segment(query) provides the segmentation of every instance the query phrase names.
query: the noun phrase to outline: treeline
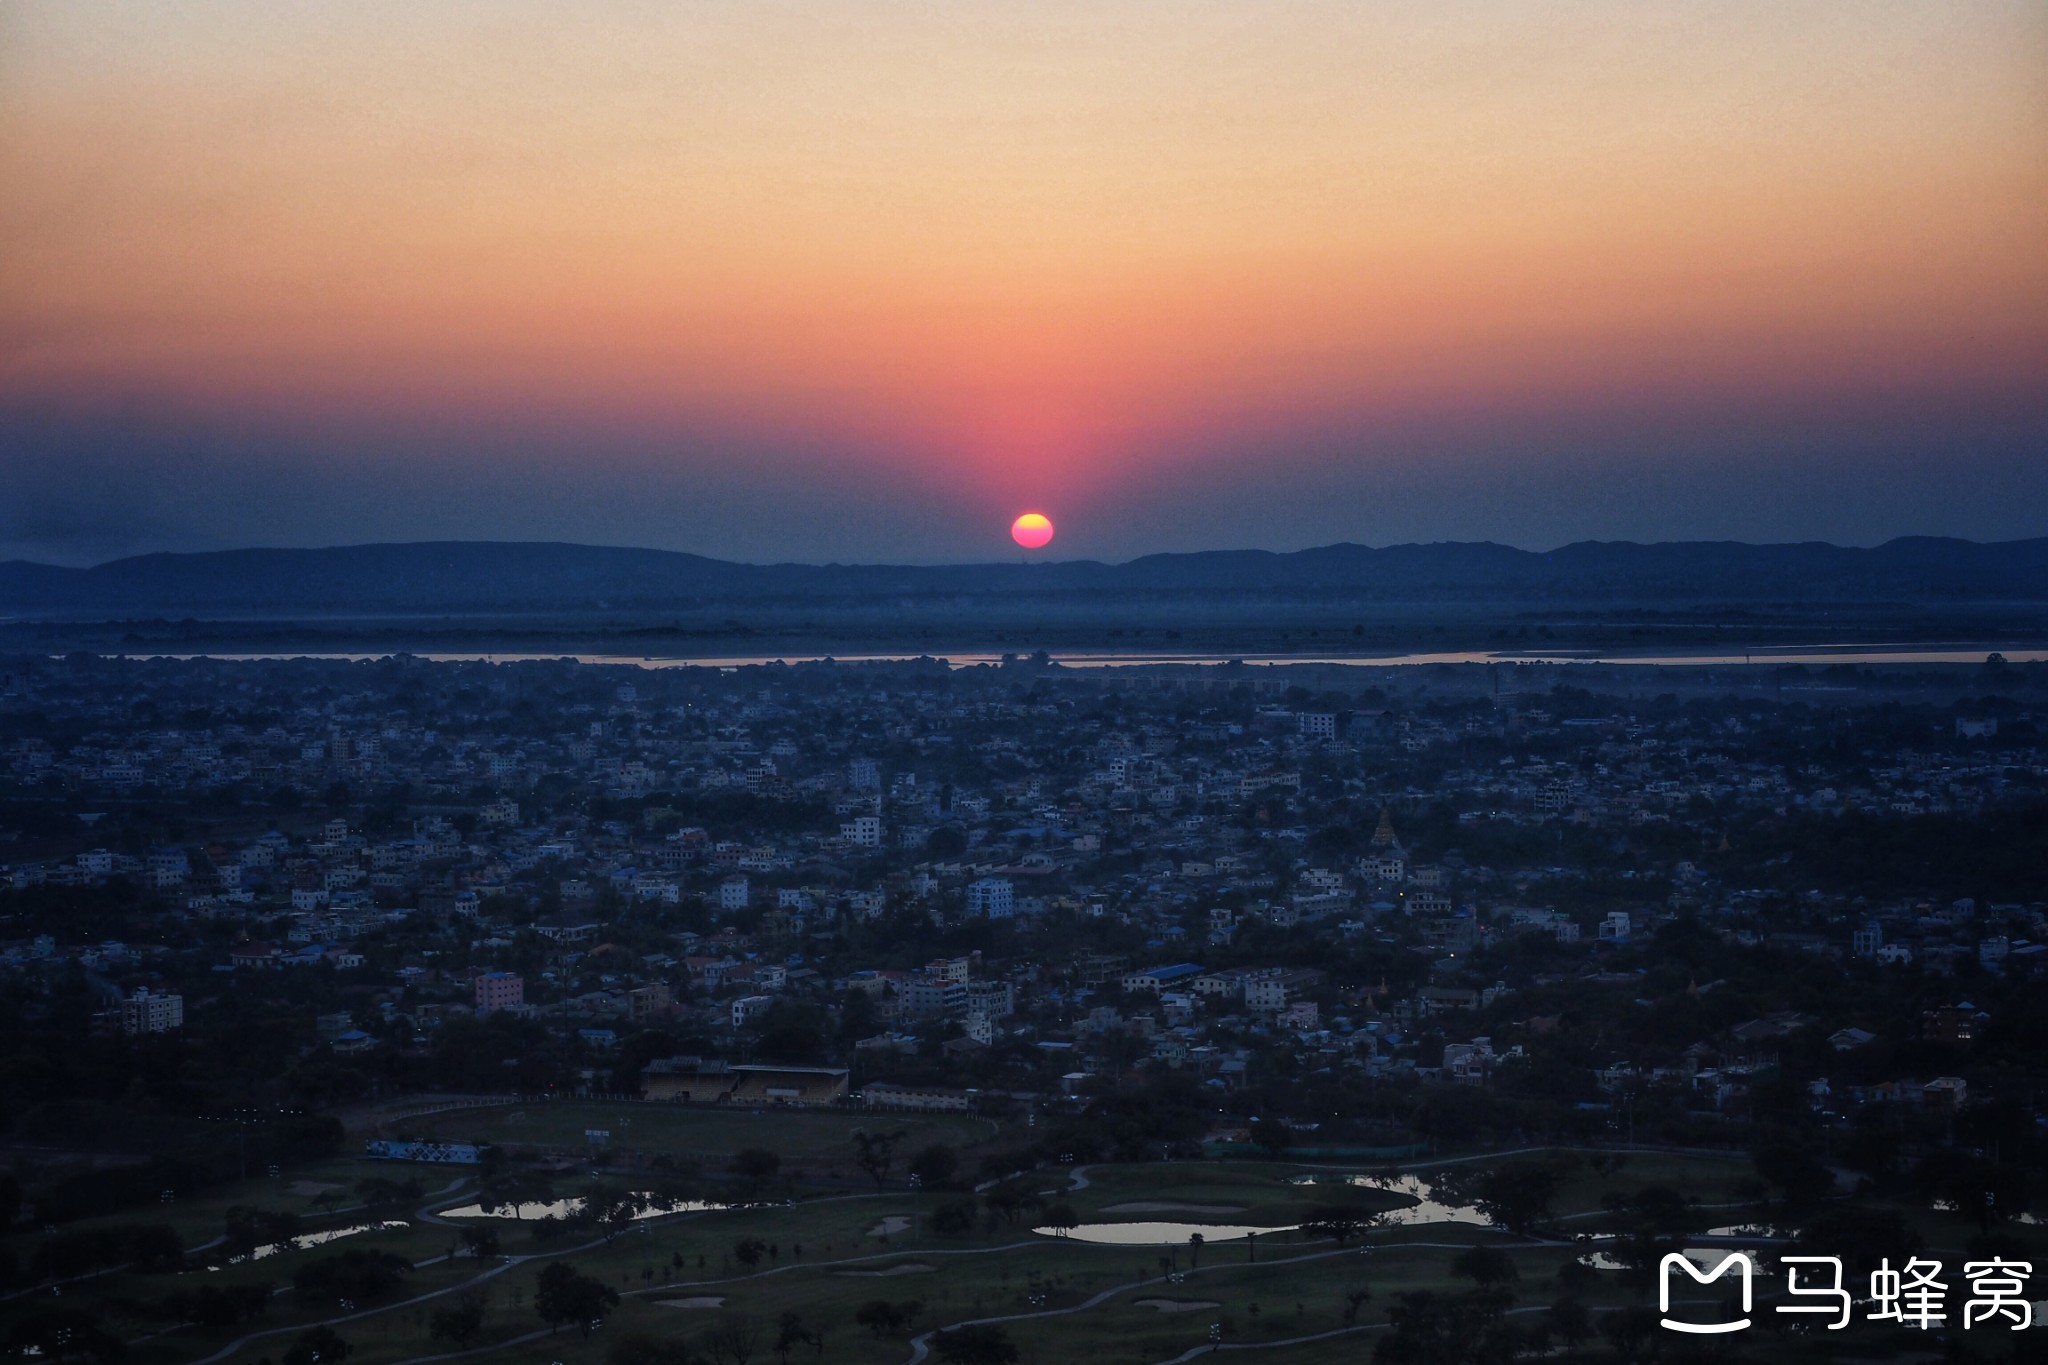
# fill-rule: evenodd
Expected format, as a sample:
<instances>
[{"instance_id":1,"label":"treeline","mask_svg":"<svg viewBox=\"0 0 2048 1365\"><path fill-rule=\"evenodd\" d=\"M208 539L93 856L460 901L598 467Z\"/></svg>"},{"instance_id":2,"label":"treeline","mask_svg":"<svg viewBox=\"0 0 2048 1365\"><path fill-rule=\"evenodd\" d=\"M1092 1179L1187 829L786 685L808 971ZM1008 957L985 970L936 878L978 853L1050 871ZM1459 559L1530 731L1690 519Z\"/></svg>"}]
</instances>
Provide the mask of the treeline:
<instances>
[{"instance_id":1,"label":"treeline","mask_svg":"<svg viewBox=\"0 0 2048 1365\"><path fill-rule=\"evenodd\" d=\"M7 1286L69 1280L125 1266L147 1273L166 1273L183 1267L183 1245L175 1229L165 1224L130 1224L97 1229L53 1233L43 1238L25 1262L18 1261L11 1249L0 1247L0 1284Z\"/></svg>"},{"instance_id":2,"label":"treeline","mask_svg":"<svg viewBox=\"0 0 2048 1365\"><path fill-rule=\"evenodd\" d=\"M330 1117L286 1115L240 1127L237 1141L221 1142L221 1129L210 1124L200 1128L169 1118L160 1122L177 1133L184 1150L155 1155L129 1165L63 1171L23 1184L13 1175L0 1176L0 1212L10 1226L16 1209L30 1203L40 1224L63 1224L161 1203L165 1192L184 1198L241 1178L250 1170L306 1163L339 1153L345 1137L340 1122ZM143 1146L163 1134L153 1133L154 1115L128 1114L130 1141Z\"/></svg>"},{"instance_id":3,"label":"treeline","mask_svg":"<svg viewBox=\"0 0 2048 1365\"><path fill-rule=\"evenodd\" d=\"M1804 815L1759 821L1741 832L1740 848L1743 871L1785 858L1804 883L1885 897L1912 895L1952 895L1961 890L1992 900L2032 901L2041 897L2041 870L2048 865L2048 803L1949 815Z\"/></svg>"}]
</instances>

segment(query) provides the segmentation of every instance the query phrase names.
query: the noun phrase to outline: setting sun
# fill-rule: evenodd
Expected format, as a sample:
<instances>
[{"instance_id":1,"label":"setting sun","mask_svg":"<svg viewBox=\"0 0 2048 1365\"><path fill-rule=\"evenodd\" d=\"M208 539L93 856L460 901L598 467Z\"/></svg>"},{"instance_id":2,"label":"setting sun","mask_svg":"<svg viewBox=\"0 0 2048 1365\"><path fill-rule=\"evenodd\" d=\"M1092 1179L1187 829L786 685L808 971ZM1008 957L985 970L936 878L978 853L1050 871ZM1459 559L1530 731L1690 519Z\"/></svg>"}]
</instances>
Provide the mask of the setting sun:
<instances>
[{"instance_id":1,"label":"setting sun","mask_svg":"<svg viewBox=\"0 0 2048 1365\"><path fill-rule=\"evenodd\" d=\"M1048 517L1038 512L1029 512L1017 517L1011 528L1011 536L1021 546L1028 549L1041 548L1050 542L1054 535L1054 526Z\"/></svg>"}]
</instances>

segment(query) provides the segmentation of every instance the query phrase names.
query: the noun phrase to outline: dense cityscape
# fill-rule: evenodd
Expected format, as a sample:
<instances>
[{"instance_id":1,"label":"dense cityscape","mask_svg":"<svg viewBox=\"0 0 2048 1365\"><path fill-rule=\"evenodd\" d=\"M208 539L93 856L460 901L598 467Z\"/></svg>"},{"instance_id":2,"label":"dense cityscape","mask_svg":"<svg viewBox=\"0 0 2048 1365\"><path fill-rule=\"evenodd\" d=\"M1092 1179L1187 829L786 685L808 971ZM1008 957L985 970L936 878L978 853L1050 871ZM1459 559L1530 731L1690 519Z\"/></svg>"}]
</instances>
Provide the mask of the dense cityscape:
<instances>
[{"instance_id":1,"label":"dense cityscape","mask_svg":"<svg viewBox=\"0 0 2048 1365\"><path fill-rule=\"evenodd\" d=\"M1470 1151L1599 1151L1610 1175L1637 1152L1726 1154L1755 1232L1851 1217L1858 1246L1920 1244L1894 1206L1944 1210L1981 1242L2029 1230L2041 1176L2048 762L2035 721L2048 696L2042 665L1680 669L1553 666L1068 668L1038 655L956 670L939 660L649 669L537 661L99 659L10 659L0 682L0 993L13 1216L0 1268L29 1301L136 1259L131 1248L65 1228L148 1225L159 1207L378 1143L474 1140L459 1105L592 1105L580 1135L478 1144L500 1180L661 1174L693 1201L755 1185L796 1194L885 1188L893 1157L870 1146L895 1117L979 1125L971 1142L921 1144L919 1186L986 1198L989 1227L1075 1216L1022 1170L1212 1158L1420 1169ZM844 1148L760 1141L753 1167L634 1138L630 1106L863 1117ZM1502 1231L1560 1233L1551 1200L1581 1156L1540 1160L1515 1191L1434 1174ZM1692 1194L1646 1213L1639 1189L1580 1224L1655 1241L1706 1228ZM175 1339L129 1299L133 1337Z\"/></svg>"}]
</instances>

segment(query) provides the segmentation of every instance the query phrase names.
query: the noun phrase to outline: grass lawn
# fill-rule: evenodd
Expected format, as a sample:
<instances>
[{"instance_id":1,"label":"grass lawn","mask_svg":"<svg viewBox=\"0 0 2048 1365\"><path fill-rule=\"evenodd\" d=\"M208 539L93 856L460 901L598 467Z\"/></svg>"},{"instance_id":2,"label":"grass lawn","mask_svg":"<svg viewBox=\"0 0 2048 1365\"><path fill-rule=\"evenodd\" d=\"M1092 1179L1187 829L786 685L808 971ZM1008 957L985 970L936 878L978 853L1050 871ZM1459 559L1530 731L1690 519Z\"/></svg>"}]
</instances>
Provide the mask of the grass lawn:
<instances>
[{"instance_id":1,"label":"grass lawn","mask_svg":"<svg viewBox=\"0 0 2048 1365\"><path fill-rule=\"evenodd\" d=\"M371 1178L397 1180L418 1179L429 1197L457 1182L475 1180L475 1171L462 1167L406 1166L346 1157L295 1169L278 1178L258 1177L208 1189L204 1193L165 1204L153 1204L66 1224L60 1231L65 1234L125 1226L161 1224L171 1226L188 1249L207 1244L223 1234L228 1209L241 1206L298 1214L306 1232L362 1223L370 1219L356 1190L358 1182ZM44 1238L40 1233L11 1238L7 1245L26 1266ZM377 1219L412 1219L414 1210L408 1206L377 1211Z\"/></svg>"},{"instance_id":2,"label":"grass lawn","mask_svg":"<svg viewBox=\"0 0 2048 1365\"><path fill-rule=\"evenodd\" d=\"M1426 1223L1371 1232L1362 1251L1275 1231L1255 1243L1212 1241L1195 1257L1188 1246L1100 1246L1033 1233L1031 1217L943 1237L932 1231L932 1211L964 1194L896 1188L880 1194L846 1194L655 1218L592 1245L585 1230L548 1244L515 1219L487 1220L518 1264L462 1258L416 1269L399 1294L403 1299L489 1277L483 1350L468 1359L498 1365L601 1365L621 1335L693 1338L737 1314L755 1321L765 1337L754 1360L767 1365L778 1316L792 1312L826 1332L823 1355L805 1347L791 1359L893 1365L908 1359L910 1331L878 1337L853 1321L863 1303L920 1301L914 1332L980 1317L1054 1312L1006 1324L1026 1364L1153 1365L1208 1342L1212 1323L1232 1345L1260 1344L1343 1328L1350 1293L1370 1288L1356 1322L1380 1323L1397 1295L1414 1289L1460 1290L1448 1269L1460 1249L1480 1242L1512 1247L1519 1306L1541 1308L1558 1296L1556 1272L1579 1248L1532 1245L1473 1223ZM1070 1189L1074 1171L1050 1167L1033 1177L1047 1201L1068 1201L1083 1221L1182 1221L1280 1227L1336 1195L1382 1207L1406 1200L1382 1190L1291 1183L1305 1168L1281 1161L1088 1167L1084 1188ZM1634 1158L1609 1178L1577 1167L1559 1197L1560 1213L1599 1210L1603 1195L1669 1183L1704 1204L1738 1198L1746 1167L1703 1157ZM428 1331L439 1300L404 1302L336 1327L352 1347L351 1365L396 1365L452 1350ZM537 1274L549 1258L565 1259L623 1296L589 1340L572 1330L519 1341L546 1328L532 1307ZM714 1111L655 1111L695 1144L716 1126L772 1136L759 1144L785 1150L842 1139L854 1116L777 1114L772 1121ZM119 1275L79 1286L66 1304L97 1304L126 1336L152 1329L122 1304L160 1298L188 1277ZM227 1359L238 1365L279 1358L298 1329L338 1310L280 1294L259 1327L290 1329L246 1344ZM1249 1358L1265 1365L1369 1359L1376 1332L1261 1350ZM186 1329L135 1343L128 1358L137 1365L201 1360L234 1338ZM455 1232L419 1224L403 1231L362 1234L338 1246L386 1248L416 1260L444 1254ZM210 1284L260 1278L283 1283L320 1248L202 1274ZM1976 1230L1954 1215L1913 1214L1929 1243L1953 1262ZM1811 1343L1755 1332L1741 1344L1758 1360L1818 1359ZM1595 1306L1638 1302L1627 1275L1603 1273L1585 1296ZM755 1239L774 1249L749 1272L734 1248ZM547 1117L580 1130L593 1106L565 1106ZM1893 1339L1856 1332L1859 1351L1878 1359ZM2040 1228L2012 1229L2039 1259L2048 1258ZM384 1173L439 1175L439 1169L378 1167ZM562 1180L557 1193L579 1195L586 1181ZM1199 1211L1119 1206L1193 1204Z\"/></svg>"},{"instance_id":3,"label":"grass lawn","mask_svg":"<svg viewBox=\"0 0 2048 1365\"><path fill-rule=\"evenodd\" d=\"M445 1141L494 1143L501 1146L590 1150L586 1130L608 1130L612 1150L721 1159L739 1150L759 1147L776 1151L785 1161L838 1168L849 1177L860 1176L853 1160L853 1131L905 1132L898 1161L935 1142L966 1150L995 1136L995 1122L966 1115L893 1114L842 1110L806 1111L707 1107L624 1102L559 1101L548 1103L458 1110L395 1121L388 1126L394 1135Z\"/></svg>"}]
</instances>

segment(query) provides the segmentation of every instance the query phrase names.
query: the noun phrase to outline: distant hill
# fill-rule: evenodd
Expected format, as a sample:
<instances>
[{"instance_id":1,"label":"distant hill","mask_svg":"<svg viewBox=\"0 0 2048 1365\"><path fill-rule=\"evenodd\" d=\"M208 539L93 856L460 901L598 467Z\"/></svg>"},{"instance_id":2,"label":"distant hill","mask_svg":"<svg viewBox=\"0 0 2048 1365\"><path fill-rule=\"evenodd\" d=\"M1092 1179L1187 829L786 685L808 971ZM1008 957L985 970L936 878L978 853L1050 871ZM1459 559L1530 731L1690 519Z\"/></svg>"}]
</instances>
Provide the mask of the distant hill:
<instances>
[{"instance_id":1,"label":"distant hill","mask_svg":"<svg viewBox=\"0 0 2048 1365\"><path fill-rule=\"evenodd\" d=\"M77 570L17 560L0 565L0 615L119 618L170 613L483 612L638 610L774 602L847 607L906 599L1169 597L1303 595L1400 601L1761 603L1810 601L2048 603L2048 538L1986 544L1942 538L1904 538L1868 549L1809 544L1579 542L1545 553L1488 543L1444 543L1378 548L1341 544L1294 552L1228 551L1153 555L1115 565L1089 561L939 566L744 564L661 550L524 542L438 542L144 555Z\"/></svg>"}]
</instances>

